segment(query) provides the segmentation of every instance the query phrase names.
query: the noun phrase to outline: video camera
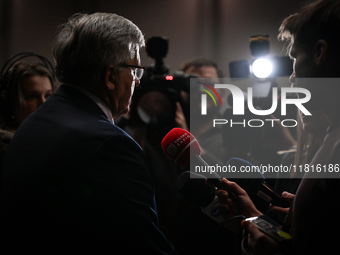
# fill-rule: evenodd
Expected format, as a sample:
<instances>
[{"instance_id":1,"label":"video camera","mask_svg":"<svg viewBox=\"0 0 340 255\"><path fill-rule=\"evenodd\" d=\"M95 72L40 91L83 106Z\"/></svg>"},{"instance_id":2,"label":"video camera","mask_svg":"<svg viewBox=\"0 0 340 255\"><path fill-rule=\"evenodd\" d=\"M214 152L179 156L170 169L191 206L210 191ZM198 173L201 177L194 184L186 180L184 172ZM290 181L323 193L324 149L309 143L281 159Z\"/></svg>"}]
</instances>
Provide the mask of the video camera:
<instances>
[{"instance_id":1,"label":"video camera","mask_svg":"<svg viewBox=\"0 0 340 255\"><path fill-rule=\"evenodd\" d=\"M197 77L193 75L186 75L180 71L176 71L173 75L169 74L169 68L165 65L163 60L166 56L168 52L168 38L164 37L150 37L146 43L146 49L148 56L155 60L154 64L146 68L143 76L138 87L135 88L134 94L132 99L131 114L135 119L140 120L145 123L147 123L141 116L141 109L145 103L145 98L151 94L150 92L159 92L163 94L158 97L157 105L154 106L153 112L158 112L151 116L151 119L155 119L154 124L161 123L159 124L170 126L174 125L176 109L176 102L180 102L182 104L181 90L188 93L190 92L190 78ZM147 98L149 109L153 99L151 99ZM168 109L164 113L159 108ZM158 107L161 103L162 107Z\"/></svg>"},{"instance_id":2,"label":"video camera","mask_svg":"<svg viewBox=\"0 0 340 255\"><path fill-rule=\"evenodd\" d=\"M168 52L168 38L164 37L152 37L148 39L146 45L146 49L148 56L154 59L155 63L151 66L145 68L145 71L140 83L140 86L137 87L134 95L135 99L140 98L144 94L151 91L157 91L162 92L168 96L171 100L176 102L181 100L180 97L180 91L184 91L189 93L190 89L190 78L197 77L192 75L186 75L180 71L176 71L173 75L169 74L169 69L164 63L163 58L165 58Z\"/></svg>"}]
</instances>

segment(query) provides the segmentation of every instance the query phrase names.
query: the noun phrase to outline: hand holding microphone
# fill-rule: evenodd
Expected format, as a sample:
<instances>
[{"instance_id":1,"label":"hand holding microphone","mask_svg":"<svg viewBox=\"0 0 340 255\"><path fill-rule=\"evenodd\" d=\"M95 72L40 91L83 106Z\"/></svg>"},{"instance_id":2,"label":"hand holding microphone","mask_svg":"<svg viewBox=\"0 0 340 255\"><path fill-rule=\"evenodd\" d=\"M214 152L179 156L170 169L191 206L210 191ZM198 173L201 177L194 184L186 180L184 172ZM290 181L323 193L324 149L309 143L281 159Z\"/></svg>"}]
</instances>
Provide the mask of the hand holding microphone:
<instances>
[{"instance_id":1,"label":"hand holding microphone","mask_svg":"<svg viewBox=\"0 0 340 255\"><path fill-rule=\"evenodd\" d=\"M248 218L248 217L261 216L262 214L255 206L245 190L240 187L237 183L230 181L224 178L221 186L225 188L218 190L216 194L219 198L219 209L222 216L227 220L233 217L238 215L242 215ZM233 192L238 198L237 206L234 202L229 196L229 193L224 190L229 190Z\"/></svg>"},{"instance_id":2,"label":"hand holding microphone","mask_svg":"<svg viewBox=\"0 0 340 255\"><path fill-rule=\"evenodd\" d=\"M196 162L209 168L209 165L202 159L201 154L201 149L199 144L195 137L189 132L183 129L179 128L173 128L163 139L161 143L163 151L167 154L167 156L175 162L181 165L189 166L191 160L195 160ZM217 188L221 188L222 178L215 172L211 172L209 173L214 176L211 178L207 178L207 181L213 185ZM234 201L238 200L237 196L233 194L233 192L229 190L229 195Z\"/></svg>"},{"instance_id":3,"label":"hand holding microphone","mask_svg":"<svg viewBox=\"0 0 340 255\"><path fill-rule=\"evenodd\" d=\"M204 166L209 169L209 165L201 158L201 149L199 144L195 137L189 132L180 128L174 128L164 137L161 144L164 151L170 159L181 165L188 166L190 165L190 161L195 161L199 164ZM288 207L291 205L277 194L266 184L264 176L258 170L251 173L247 173L247 178L240 178L236 180L242 188L249 194L255 194L272 204L284 207ZM236 158L231 158L226 165L239 169L243 166L253 167L252 164L242 159ZM221 188L222 178L214 171L210 171L211 178L206 179L217 188ZM231 191L229 191L229 195L234 201L238 200L237 196Z\"/></svg>"},{"instance_id":4,"label":"hand holding microphone","mask_svg":"<svg viewBox=\"0 0 340 255\"><path fill-rule=\"evenodd\" d=\"M272 205L270 209L272 213L278 215L278 217L283 223L284 221L284 228L287 229L290 227L291 223L292 206L295 196L295 195L285 191L285 192L282 193L282 197L288 202L292 205L291 206L287 208L280 207L278 206L274 206Z\"/></svg>"},{"instance_id":5,"label":"hand holding microphone","mask_svg":"<svg viewBox=\"0 0 340 255\"><path fill-rule=\"evenodd\" d=\"M212 178L207 178L208 182L218 188L217 195L219 199L219 212L225 220L231 220L240 215L248 220L254 220L254 222L258 219L264 221L261 217L265 217L255 206L247 193L256 194L268 202L283 206L289 205L289 203L276 193L266 184L264 176L258 170L251 174L250 179L241 178L237 180L240 186L234 182L223 179L214 171L209 172L215 176ZM200 157L201 151L200 147L195 137L185 130L178 128L174 128L162 139L162 148L169 158L181 165L189 166L190 160L195 159L200 163L204 165L209 169L208 164ZM270 238L270 233L275 232L271 227L271 232L266 229L259 230L253 224L243 221L242 225L250 234L255 239L256 237L269 243L273 244L274 251L278 248L277 243ZM206 190L203 194L204 200L204 204L208 204L212 199L214 195L212 191L207 190L204 186L203 182L187 185L195 188L186 193L196 196L195 195L199 193L195 190ZM237 158L233 158L228 161L227 166L239 167L244 165L249 166L253 166L248 162ZM187 177L183 179L184 183L183 190L187 188L186 184L190 178L190 173L187 173ZM270 223L266 223L266 226L271 226ZM207 215L211 217L208 213Z\"/></svg>"}]
</instances>

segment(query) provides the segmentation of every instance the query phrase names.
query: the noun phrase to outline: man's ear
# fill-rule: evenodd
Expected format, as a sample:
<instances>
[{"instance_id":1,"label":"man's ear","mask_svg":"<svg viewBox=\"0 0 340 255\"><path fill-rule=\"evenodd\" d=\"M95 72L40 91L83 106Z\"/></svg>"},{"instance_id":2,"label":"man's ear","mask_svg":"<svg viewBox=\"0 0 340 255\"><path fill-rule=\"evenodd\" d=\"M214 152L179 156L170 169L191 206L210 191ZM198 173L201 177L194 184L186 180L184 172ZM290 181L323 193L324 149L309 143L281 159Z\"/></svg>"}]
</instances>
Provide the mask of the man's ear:
<instances>
[{"instance_id":1,"label":"man's ear","mask_svg":"<svg viewBox=\"0 0 340 255\"><path fill-rule=\"evenodd\" d=\"M113 90L115 87L115 78L116 68L112 65L110 65L107 69L105 78L106 86L108 90Z\"/></svg>"},{"instance_id":2,"label":"man's ear","mask_svg":"<svg viewBox=\"0 0 340 255\"><path fill-rule=\"evenodd\" d=\"M315 62L317 66L319 66L324 63L324 60L325 62L328 47L327 42L324 40L321 39L317 41L315 48L316 49L315 54Z\"/></svg>"}]
</instances>

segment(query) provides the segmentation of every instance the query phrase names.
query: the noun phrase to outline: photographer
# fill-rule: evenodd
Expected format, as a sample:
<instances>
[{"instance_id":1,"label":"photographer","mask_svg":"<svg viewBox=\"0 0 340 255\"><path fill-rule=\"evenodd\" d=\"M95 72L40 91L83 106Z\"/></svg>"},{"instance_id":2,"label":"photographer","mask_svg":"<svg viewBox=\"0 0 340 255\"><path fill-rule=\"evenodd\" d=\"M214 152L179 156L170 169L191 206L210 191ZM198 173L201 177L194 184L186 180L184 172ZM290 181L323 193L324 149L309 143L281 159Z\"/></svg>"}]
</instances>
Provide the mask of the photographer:
<instances>
[{"instance_id":1,"label":"photographer","mask_svg":"<svg viewBox=\"0 0 340 255\"><path fill-rule=\"evenodd\" d=\"M216 165L214 164L224 165L229 158L226 150L223 145L222 128L218 127L213 129L210 124L213 119L221 117L221 114L218 108L210 101L206 104L209 109L209 114L204 117L206 117L205 122L201 123L202 116L197 116L194 114L201 114L196 111L191 112L192 115L189 118L190 99L188 93L182 91L181 95L183 99L184 111L189 122L190 119L190 131L200 142L201 154L209 165ZM196 58L183 63L180 69L186 74L190 74L203 79L204 82L209 82L211 86L220 83L220 78L224 76L221 70L220 70L215 62L209 59L203 58ZM190 92L192 97L200 97L201 93L198 89ZM226 94L224 89L218 90L223 102ZM199 124L195 122L199 120Z\"/></svg>"}]
</instances>

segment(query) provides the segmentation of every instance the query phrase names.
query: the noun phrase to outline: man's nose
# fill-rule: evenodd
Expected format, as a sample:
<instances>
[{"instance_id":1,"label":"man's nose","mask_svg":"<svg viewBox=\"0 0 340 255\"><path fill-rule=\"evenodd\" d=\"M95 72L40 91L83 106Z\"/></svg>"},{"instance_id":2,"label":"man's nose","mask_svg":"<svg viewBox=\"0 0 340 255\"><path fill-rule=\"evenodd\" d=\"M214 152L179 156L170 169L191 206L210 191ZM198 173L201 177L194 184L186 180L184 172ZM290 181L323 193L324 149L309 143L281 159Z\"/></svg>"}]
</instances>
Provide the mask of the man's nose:
<instances>
[{"instance_id":1,"label":"man's nose","mask_svg":"<svg viewBox=\"0 0 340 255\"><path fill-rule=\"evenodd\" d=\"M136 87L139 86L140 82L141 81L137 78L135 78L135 85Z\"/></svg>"}]
</instances>

